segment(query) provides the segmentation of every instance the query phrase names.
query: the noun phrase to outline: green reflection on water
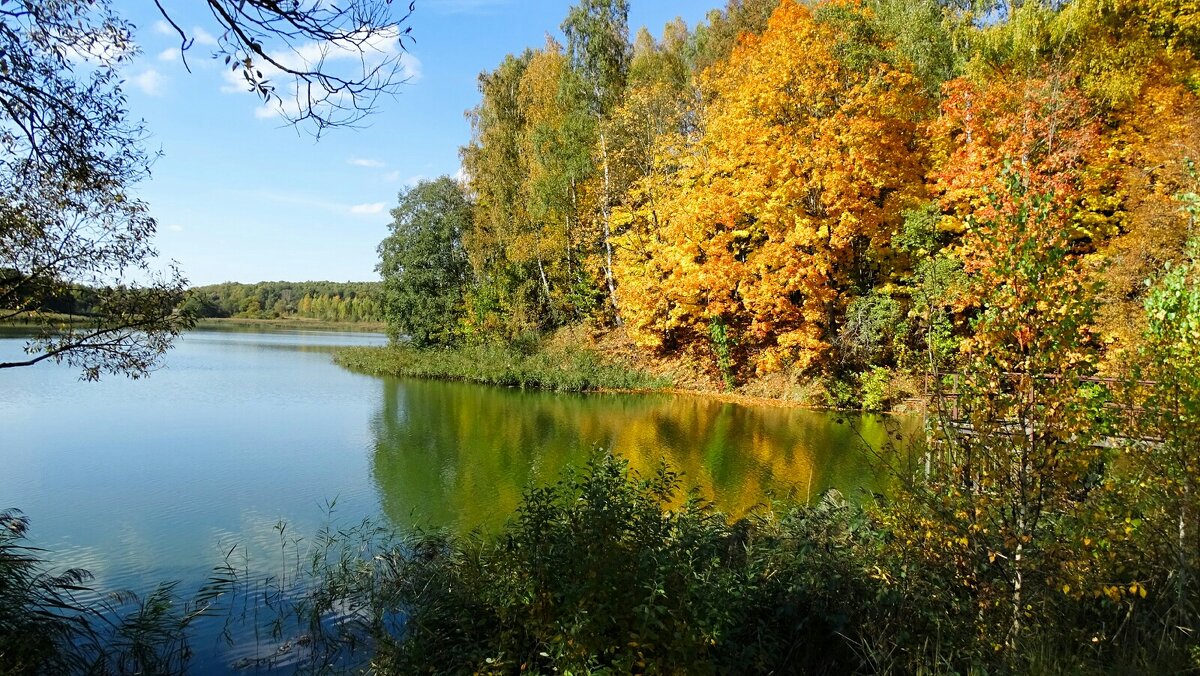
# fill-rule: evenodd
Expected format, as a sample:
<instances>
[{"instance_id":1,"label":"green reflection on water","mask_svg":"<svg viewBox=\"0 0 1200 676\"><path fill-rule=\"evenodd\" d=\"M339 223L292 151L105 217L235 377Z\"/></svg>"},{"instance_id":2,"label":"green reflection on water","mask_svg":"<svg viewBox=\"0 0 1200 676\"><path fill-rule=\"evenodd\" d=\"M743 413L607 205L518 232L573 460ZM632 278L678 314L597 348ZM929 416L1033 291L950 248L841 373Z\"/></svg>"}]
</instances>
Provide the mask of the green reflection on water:
<instances>
[{"instance_id":1,"label":"green reflection on water","mask_svg":"<svg viewBox=\"0 0 1200 676\"><path fill-rule=\"evenodd\" d=\"M884 491L887 476L879 467L876 449L884 448L889 429L911 428L915 421L855 415L841 421L835 414L791 408L753 407L682 395L561 394L442 382L383 378L381 406L371 422L375 440L371 467L385 513L396 526L442 526L464 531L477 527L493 531L516 509L525 486L553 482L567 465L582 466L597 448L610 449L628 459L632 467L643 474L652 473L662 459L685 476L683 481L728 514L739 516L774 497L803 502L832 487L848 493Z\"/></svg>"}]
</instances>

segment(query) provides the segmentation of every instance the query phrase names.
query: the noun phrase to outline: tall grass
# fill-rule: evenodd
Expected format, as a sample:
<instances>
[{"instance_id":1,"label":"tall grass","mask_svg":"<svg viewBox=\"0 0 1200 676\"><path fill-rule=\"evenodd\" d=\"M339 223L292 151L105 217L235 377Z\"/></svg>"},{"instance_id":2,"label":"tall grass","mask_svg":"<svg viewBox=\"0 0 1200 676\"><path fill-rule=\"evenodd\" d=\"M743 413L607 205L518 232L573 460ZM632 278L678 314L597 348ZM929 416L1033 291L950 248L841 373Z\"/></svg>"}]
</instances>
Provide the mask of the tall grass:
<instances>
[{"instance_id":1,"label":"tall grass","mask_svg":"<svg viewBox=\"0 0 1200 676\"><path fill-rule=\"evenodd\" d=\"M192 655L187 636L187 627L207 609L180 600L173 584L162 584L145 597L129 592L102 593L90 586L92 575L84 569L53 570L45 551L27 544L28 519L16 509L0 510L0 674L113 674L140 673L171 674L184 672Z\"/></svg>"},{"instance_id":2,"label":"tall grass","mask_svg":"<svg viewBox=\"0 0 1200 676\"><path fill-rule=\"evenodd\" d=\"M643 390L664 388L671 384L667 380L608 362L598 352L578 347L537 347L525 350L510 346L483 344L450 349L418 349L404 344L385 347L357 347L340 350L335 357L336 362L353 370L371 374L472 382L484 384L565 392L600 390Z\"/></svg>"}]
</instances>

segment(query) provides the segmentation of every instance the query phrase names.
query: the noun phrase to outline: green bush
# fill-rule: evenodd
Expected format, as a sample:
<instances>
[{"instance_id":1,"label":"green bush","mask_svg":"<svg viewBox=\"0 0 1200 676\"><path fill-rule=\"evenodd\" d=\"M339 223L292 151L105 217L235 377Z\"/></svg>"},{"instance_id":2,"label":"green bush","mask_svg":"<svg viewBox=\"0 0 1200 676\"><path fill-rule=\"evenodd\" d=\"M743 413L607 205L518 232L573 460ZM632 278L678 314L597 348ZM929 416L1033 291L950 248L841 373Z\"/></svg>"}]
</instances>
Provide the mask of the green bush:
<instances>
[{"instance_id":1,"label":"green bush","mask_svg":"<svg viewBox=\"0 0 1200 676\"><path fill-rule=\"evenodd\" d=\"M863 411L875 412L887 410L891 405L891 394L890 390L891 374L889 370L883 367L877 366L859 375L860 404Z\"/></svg>"},{"instance_id":2,"label":"green bush","mask_svg":"<svg viewBox=\"0 0 1200 676\"><path fill-rule=\"evenodd\" d=\"M503 534L492 545L473 540L447 547L444 542L417 546L423 561L397 578L411 612L403 637L380 650L375 663L384 672L603 673L742 673L853 672L866 666L854 643L863 639L858 614L878 597L859 550L868 539L855 536L865 520L862 512L833 497L781 519L765 516L731 523L695 497L674 510L665 508L677 500L678 478L666 468L647 478L632 476L625 461L601 455L579 473L570 473L553 486L532 490Z\"/></svg>"},{"instance_id":3,"label":"green bush","mask_svg":"<svg viewBox=\"0 0 1200 676\"><path fill-rule=\"evenodd\" d=\"M734 373L732 354L732 348L735 342L729 334L727 326L720 316L711 318L709 326L712 347L717 359L718 369L727 390L732 390L736 384Z\"/></svg>"}]
</instances>

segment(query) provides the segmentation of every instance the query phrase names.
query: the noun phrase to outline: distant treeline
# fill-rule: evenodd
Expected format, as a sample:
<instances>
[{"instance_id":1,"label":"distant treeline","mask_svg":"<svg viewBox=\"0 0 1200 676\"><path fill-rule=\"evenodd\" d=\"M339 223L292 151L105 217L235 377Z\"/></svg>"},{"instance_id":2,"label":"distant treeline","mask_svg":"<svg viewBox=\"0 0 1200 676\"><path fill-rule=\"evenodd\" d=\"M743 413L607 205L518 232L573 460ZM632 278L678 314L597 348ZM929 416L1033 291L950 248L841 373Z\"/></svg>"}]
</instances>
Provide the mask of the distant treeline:
<instances>
[{"instance_id":1,"label":"distant treeline","mask_svg":"<svg viewBox=\"0 0 1200 676\"><path fill-rule=\"evenodd\" d=\"M232 317L261 319L284 318L301 318L347 322L383 322L382 305L380 301L381 284L374 282L350 282L342 283L317 281L313 282L262 282L254 284L226 283L192 288L181 308L200 318L223 318Z\"/></svg>"},{"instance_id":2,"label":"distant treeline","mask_svg":"<svg viewBox=\"0 0 1200 676\"><path fill-rule=\"evenodd\" d=\"M144 285L125 284L109 285L95 283L86 284L25 273L13 268L0 268L0 320L27 322L36 314L63 315L96 318L112 312L119 312L127 315L138 314L128 303L135 300L142 302L155 296L153 289Z\"/></svg>"}]
</instances>

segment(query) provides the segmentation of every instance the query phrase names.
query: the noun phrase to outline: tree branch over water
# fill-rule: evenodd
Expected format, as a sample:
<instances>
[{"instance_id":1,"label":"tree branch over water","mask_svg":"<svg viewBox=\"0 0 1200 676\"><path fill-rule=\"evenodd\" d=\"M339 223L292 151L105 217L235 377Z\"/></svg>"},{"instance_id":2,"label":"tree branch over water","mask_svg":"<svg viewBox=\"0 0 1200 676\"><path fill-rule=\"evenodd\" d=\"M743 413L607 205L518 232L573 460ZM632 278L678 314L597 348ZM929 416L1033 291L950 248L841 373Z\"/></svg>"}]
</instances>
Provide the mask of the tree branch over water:
<instances>
[{"instance_id":1,"label":"tree branch over water","mask_svg":"<svg viewBox=\"0 0 1200 676\"><path fill-rule=\"evenodd\" d=\"M139 53L132 26L108 0L0 0L0 318L33 324L35 336L24 346L31 358L0 363L0 368L26 366L49 360L81 367L83 379L94 380L104 372L139 377L153 370L174 337L192 321L178 310L188 284L173 264L159 264L152 240L158 226L145 203L130 196L131 188L148 175L153 155L144 149L148 131L127 109L121 68ZM334 5L313 0L206 0L219 33L213 56L220 58L285 119L319 136L328 129L355 125L374 110L381 96L394 95L407 76L404 51L409 32L401 27L415 7L394 7L386 0L352 0ZM157 9L180 36L185 54L195 42L158 0ZM86 322L55 320L56 315L75 315L84 309ZM282 94L275 79L291 79L294 86Z\"/></svg>"}]
</instances>

